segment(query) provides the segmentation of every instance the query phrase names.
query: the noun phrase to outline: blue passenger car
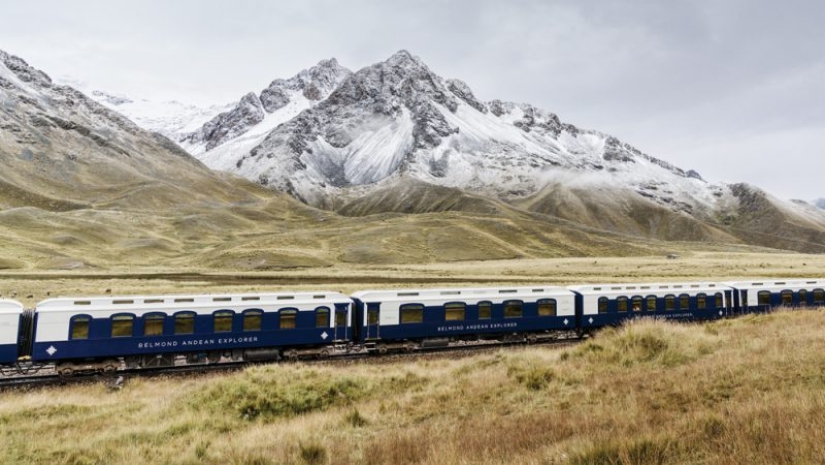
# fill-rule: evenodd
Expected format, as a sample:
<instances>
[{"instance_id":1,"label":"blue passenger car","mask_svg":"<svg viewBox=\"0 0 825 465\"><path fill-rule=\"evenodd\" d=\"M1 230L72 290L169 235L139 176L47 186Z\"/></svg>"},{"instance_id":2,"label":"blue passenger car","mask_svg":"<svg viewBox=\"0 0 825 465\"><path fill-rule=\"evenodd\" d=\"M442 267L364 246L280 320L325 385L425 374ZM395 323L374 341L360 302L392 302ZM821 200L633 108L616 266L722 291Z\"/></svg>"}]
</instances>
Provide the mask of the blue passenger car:
<instances>
[{"instance_id":1,"label":"blue passenger car","mask_svg":"<svg viewBox=\"0 0 825 465\"><path fill-rule=\"evenodd\" d=\"M453 341L484 338L507 339L508 335L525 338L543 336L552 331L576 331L576 319L574 294L567 289L547 286L528 287L461 289L385 290L362 291L354 294L356 326L356 342L363 344L369 349L401 344L408 348L446 345Z\"/></svg>"},{"instance_id":2,"label":"blue passenger car","mask_svg":"<svg viewBox=\"0 0 825 465\"><path fill-rule=\"evenodd\" d=\"M7 299L0 299L0 365L12 364L16 362L18 357L18 339L21 317L23 313L23 305L19 302Z\"/></svg>"},{"instance_id":3,"label":"blue passenger car","mask_svg":"<svg viewBox=\"0 0 825 465\"><path fill-rule=\"evenodd\" d=\"M129 366L171 365L175 355L186 355L190 361L215 361L227 356L237 359L279 358L284 350L295 348L314 350L328 349L351 339L350 316L351 300L343 294L332 292L307 292L230 295L148 296L52 299L39 303L35 313L32 361L48 362L101 360L112 358L115 364L121 356Z\"/></svg>"},{"instance_id":4,"label":"blue passenger car","mask_svg":"<svg viewBox=\"0 0 825 465\"><path fill-rule=\"evenodd\" d=\"M820 307L825 306L825 280L805 279L798 280L757 280L725 283L735 289L734 298L734 305L739 313L746 313L763 312L780 307L794 308L799 307Z\"/></svg>"},{"instance_id":5,"label":"blue passenger car","mask_svg":"<svg viewBox=\"0 0 825 465\"><path fill-rule=\"evenodd\" d=\"M654 284L610 284L575 286L569 287L576 294L577 304L581 310L581 326L584 331L606 326L618 325L626 320L645 316L669 319L692 320L704 320L724 317L730 314L733 289L725 285L714 283L656 283Z\"/></svg>"}]
</instances>

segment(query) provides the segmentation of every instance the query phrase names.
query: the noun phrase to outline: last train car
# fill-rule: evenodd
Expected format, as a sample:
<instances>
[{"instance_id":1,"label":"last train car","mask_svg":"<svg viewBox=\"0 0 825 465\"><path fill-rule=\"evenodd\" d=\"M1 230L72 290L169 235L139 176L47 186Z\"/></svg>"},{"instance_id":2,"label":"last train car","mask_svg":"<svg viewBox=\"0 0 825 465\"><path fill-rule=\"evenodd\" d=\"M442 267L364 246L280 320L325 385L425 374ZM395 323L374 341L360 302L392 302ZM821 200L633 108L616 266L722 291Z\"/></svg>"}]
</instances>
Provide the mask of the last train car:
<instances>
[{"instance_id":1,"label":"last train car","mask_svg":"<svg viewBox=\"0 0 825 465\"><path fill-rule=\"evenodd\" d=\"M23 312L23 305L19 302L8 299L0 299L0 365L12 364L16 362L18 357L18 340L20 323Z\"/></svg>"},{"instance_id":2,"label":"last train car","mask_svg":"<svg viewBox=\"0 0 825 465\"><path fill-rule=\"evenodd\" d=\"M407 349L448 345L451 341L483 339L535 338L547 336L552 331L576 330L576 318L574 294L566 288L547 286L503 288L379 290L354 292L356 340L367 348L381 350L402 344Z\"/></svg>"},{"instance_id":3,"label":"last train car","mask_svg":"<svg viewBox=\"0 0 825 465\"><path fill-rule=\"evenodd\" d=\"M780 279L764 279L747 281L725 283L736 289L734 296L734 304L739 312L743 313L762 312L779 307L791 308L812 306L819 307L825 306L825 279L798 279L794 280Z\"/></svg>"},{"instance_id":4,"label":"last train car","mask_svg":"<svg viewBox=\"0 0 825 465\"><path fill-rule=\"evenodd\" d=\"M618 325L628 319L645 316L656 317L667 319L704 320L725 317L731 313L732 297L733 289L727 285L715 283L655 283L651 284L607 284L574 286L568 287L577 294L577 299L581 312L581 326L584 331L601 327Z\"/></svg>"},{"instance_id":5,"label":"last train car","mask_svg":"<svg viewBox=\"0 0 825 465\"><path fill-rule=\"evenodd\" d=\"M351 300L345 295L335 292L305 292L301 293L272 293L227 295L200 295L63 298L46 300L37 305L35 313L35 334L31 360L42 362L65 362L67 373L89 361L105 361L105 370L116 369L120 357L131 367L171 365L176 355L186 355L189 362L216 361L228 355L235 359L255 360L280 358L284 352L299 349L326 350L350 338L350 316Z\"/></svg>"}]
</instances>

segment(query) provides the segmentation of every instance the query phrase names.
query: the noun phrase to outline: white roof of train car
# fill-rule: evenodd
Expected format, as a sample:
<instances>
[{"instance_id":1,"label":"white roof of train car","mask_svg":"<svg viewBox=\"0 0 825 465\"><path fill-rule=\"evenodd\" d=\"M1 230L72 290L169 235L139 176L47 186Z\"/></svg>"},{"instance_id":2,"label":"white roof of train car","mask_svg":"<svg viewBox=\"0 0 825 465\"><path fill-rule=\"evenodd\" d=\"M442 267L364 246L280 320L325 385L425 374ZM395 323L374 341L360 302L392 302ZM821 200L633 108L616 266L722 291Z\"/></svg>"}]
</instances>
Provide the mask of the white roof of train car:
<instances>
[{"instance_id":1,"label":"white roof of train car","mask_svg":"<svg viewBox=\"0 0 825 465\"><path fill-rule=\"evenodd\" d=\"M727 282L723 284L740 289L761 289L770 290L805 289L810 290L818 288L825 288L825 279L755 279L748 281Z\"/></svg>"},{"instance_id":2,"label":"white roof of train car","mask_svg":"<svg viewBox=\"0 0 825 465\"><path fill-rule=\"evenodd\" d=\"M88 297L75 297L50 299L39 303L36 308L37 313L57 313L61 312L82 313L107 312L133 312L138 309L143 313L155 311L173 312L177 311L206 309L210 312L218 307L227 308L242 306L246 308L276 307L303 307L350 301L350 297L337 292L321 291L316 292L224 294L132 296Z\"/></svg>"},{"instance_id":3,"label":"white roof of train car","mask_svg":"<svg viewBox=\"0 0 825 465\"><path fill-rule=\"evenodd\" d=\"M465 300L469 298L473 300L483 300L521 298L535 296L546 296L550 295L561 296L573 296L572 292L564 287L535 285L528 287L473 288L412 289L372 290L359 291L352 294L352 297L362 300L367 299L379 299L383 301L409 301L411 297L417 297L422 300Z\"/></svg>"},{"instance_id":4,"label":"white roof of train car","mask_svg":"<svg viewBox=\"0 0 825 465\"><path fill-rule=\"evenodd\" d=\"M689 282L685 283L645 283L623 284L614 284L610 283L593 285L571 286L568 288L583 295L643 295L669 293L678 294L682 293L715 292L730 290L730 287L725 283L698 282Z\"/></svg>"},{"instance_id":5,"label":"white roof of train car","mask_svg":"<svg viewBox=\"0 0 825 465\"><path fill-rule=\"evenodd\" d=\"M20 302L14 300L8 299L4 299L0 298L0 314L22 314L24 307Z\"/></svg>"}]
</instances>

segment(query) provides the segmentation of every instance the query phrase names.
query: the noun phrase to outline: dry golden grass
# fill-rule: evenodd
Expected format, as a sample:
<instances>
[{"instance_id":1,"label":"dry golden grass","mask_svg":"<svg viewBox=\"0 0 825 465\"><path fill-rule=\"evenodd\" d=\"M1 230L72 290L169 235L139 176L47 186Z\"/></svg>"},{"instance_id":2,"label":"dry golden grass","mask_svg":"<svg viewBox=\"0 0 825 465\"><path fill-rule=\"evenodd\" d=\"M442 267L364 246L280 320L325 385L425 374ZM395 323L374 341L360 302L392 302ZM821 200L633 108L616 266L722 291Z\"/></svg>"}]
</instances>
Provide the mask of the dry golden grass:
<instances>
[{"instance_id":1,"label":"dry golden grass","mask_svg":"<svg viewBox=\"0 0 825 465\"><path fill-rule=\"evenodd\" d=\"M84 270L53 272L37 271L0 271L0 296L13 296L30 306L51 296L104 295L108 290L112 295L182 293L214 293L258 291L333 290L349 293L371 288L440 287L463 287L489 285L548 284L565 285L607 282L720 281L756 278L825 277L825 255L785 253L754 253L725 249L710 251L691 251L686 248L673 248L680 256L674 261L663 256L564 258L476 261L465 261L448 263L393 265L361 265L341 264L333 266L299 268L279 271L238 271L230 269L142 267L123 266L105 270Z\"/></svg>"},{"instance_id":2,"label":"dry golden grass","mask_svg":"<svg viewBox=\"0 0 825 465\"><path fill-rule=\"evenodd\" d=\"M253 367L240 373L183 379L130 379L122 390L111 390L103 384L0 393L0 463L347 464L554 464L620 464L643 463L750 464L819 463L825 455L825 342L820 329L825 323L825 313L820 310L780 313L685 326L645 320L602 333L582 345L564 349L545 347L510 349L466 358L338 365L283 364Z\"/></svg>"}]
</instances>

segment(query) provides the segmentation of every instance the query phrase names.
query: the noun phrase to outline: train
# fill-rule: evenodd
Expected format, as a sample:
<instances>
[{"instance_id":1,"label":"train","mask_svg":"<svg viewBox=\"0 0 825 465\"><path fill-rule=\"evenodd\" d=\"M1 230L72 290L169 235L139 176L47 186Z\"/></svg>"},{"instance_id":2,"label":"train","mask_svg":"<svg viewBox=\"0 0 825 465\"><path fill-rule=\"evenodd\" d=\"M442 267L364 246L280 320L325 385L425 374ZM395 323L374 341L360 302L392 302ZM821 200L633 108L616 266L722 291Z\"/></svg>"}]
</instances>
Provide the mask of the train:
<instances>
[{"instance_id":1,"label":"train","mask_svg":"<svg viewBox=\"0 0 825 465\"><path fill-rule=\"evenodd\" d=\"M51 298L26 309L20 302L0 298L0 367L5 375L50 366L64 377L84 373L110 373L123 370L238 361L254 362L313 357L321 358L344 354L419 350L482 342L525 342L582 336L641 317L691 321L712 320L779 308L825 307L825 279L774 279L753 281L619 284L587 284L563 287L546 285L474 288L363 290L348 295L332 291L187 295L76 297Z\"/></svg>"}]
</instances>

